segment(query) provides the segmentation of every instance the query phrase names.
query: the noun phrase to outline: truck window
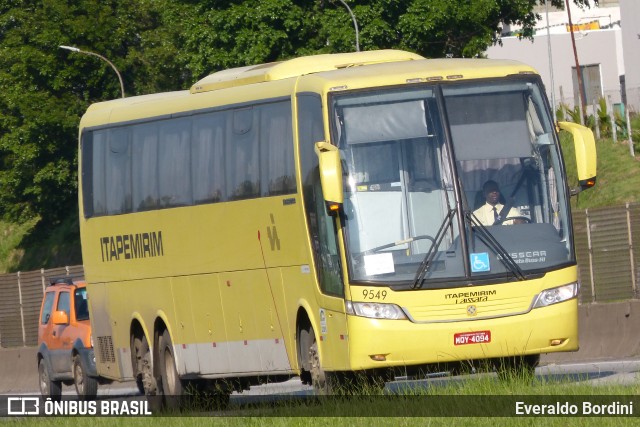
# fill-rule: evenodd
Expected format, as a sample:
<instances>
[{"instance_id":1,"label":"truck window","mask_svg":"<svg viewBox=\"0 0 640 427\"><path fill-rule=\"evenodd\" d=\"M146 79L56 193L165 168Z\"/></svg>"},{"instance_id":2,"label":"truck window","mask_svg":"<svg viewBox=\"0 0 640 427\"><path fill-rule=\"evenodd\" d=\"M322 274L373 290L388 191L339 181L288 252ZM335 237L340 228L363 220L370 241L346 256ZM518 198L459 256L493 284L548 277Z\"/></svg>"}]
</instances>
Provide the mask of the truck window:
<instances>
[{"instance_id":1,"label":"truck window","mask_svg":"<svg viewBox=\"0 0 640 427\"><path fill-rule=\"evenodd\" d=\"M58 300L57 309L59 311L63 311L67 313L67 315L70 315L70 296L69 292L60 292Z\"/></svg>"},{"instance_id":2,"label":"truck window","mask_svg":"<svg viewBox=\"0 0 640 427\"><path fill-rule=\"evenodd\" d=\"M52 310L54 301L55 294L54 292L50 292L46 294L41 316L41 324L47 324L51 315Z\"/></svg>"}]
</instances>

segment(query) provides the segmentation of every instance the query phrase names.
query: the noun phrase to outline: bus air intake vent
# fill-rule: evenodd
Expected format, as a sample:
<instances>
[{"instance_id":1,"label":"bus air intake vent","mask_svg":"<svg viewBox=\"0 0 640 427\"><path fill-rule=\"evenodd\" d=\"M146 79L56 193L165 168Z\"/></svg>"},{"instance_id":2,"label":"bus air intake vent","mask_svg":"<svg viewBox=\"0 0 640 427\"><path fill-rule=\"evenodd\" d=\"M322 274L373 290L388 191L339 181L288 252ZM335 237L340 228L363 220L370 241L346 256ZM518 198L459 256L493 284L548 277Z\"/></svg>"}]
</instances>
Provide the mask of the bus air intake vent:
<instances>
[{"instance_id":1,"label":"bus air intake vent","mask_svg":"<svg viewBox=\"0 0 640 427\"><path fill-rule=\"evenodd\" d=\"M109 363L107 362L115 363L115 357L113 345L112 338L111 336L103 336L97 338L98 346L98 355L100 363Z\"/></svg>"}]
</instances>

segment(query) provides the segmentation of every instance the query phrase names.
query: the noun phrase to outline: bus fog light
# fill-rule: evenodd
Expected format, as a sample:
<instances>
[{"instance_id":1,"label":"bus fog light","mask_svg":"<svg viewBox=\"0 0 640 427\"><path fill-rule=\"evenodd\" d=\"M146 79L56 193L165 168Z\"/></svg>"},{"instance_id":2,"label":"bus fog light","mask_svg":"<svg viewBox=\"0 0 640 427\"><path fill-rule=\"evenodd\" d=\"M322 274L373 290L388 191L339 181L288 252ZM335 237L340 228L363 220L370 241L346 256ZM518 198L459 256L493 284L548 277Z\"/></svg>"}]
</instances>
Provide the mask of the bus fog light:
<instances>
[{"instance_id":1,"label":"bus fog light","mask_svg":"<svg viewBox=\"0 0 640 427\"><path fill-rule=\"evenodd\" d=\"M374 361L378 361L383 362L381 361L386 361L386 355L384 354L373 354L375 355L370 355L370 358Z\"/></svg>"},{"instance_id":2,"label":"bus fog light","mask_svg":"<svg viewBox=\"0 0 640 427\"><path fill-rule=\"evenodd\" d=\"M394 304L366 302L359 302L347 301L346 304L347 314L350 314L362 317L377 319L386 319L397 320L406 319L406 316L401 308Z\"/></svg>"},{"instance_id":3,"label":"bus fog light","mask_svg":"<svg viewBox=\"0 0 640 427\"><path fill-rule=\"evenodd\" d=\"M532 308L544 307L569 300L576 297L578 293L578 283L572 283L570 284L545 290L538 294Z\"/></svg>"},{"instance_id":4,"label":"bus fog light","mask_svg":"<svg viewBox=\"0 0 640 427\"><path fill-rule=\"evenodd\" d=\"M553 339L550 341L550 345L553 346L558 346L562 344L567 340L565 339Z\"/></svg>"}]
</instances>

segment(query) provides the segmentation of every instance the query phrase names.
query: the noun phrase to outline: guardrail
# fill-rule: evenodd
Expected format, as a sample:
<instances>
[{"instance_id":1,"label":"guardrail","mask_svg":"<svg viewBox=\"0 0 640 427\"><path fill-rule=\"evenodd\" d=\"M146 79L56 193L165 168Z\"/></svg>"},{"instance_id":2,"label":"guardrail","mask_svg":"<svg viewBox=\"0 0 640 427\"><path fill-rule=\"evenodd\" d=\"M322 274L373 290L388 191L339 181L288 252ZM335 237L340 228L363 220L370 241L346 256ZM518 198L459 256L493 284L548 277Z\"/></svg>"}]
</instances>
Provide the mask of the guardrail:
<instances>
[{"instance_id":1,"label":"guardrail","mask_svg":"<svg viewBox=\"0 0 640 427\"><path fill-rule=\"evenodd\" d=\"M576 251L581 285L579 298L582 304L631 300L639 298L640 274L640 247L634 251L633 241L640 244L640 204L627 204L623 206L582 210L574 210L573 215ZM37 334L39 310L44 289L50 278L70 275L84 277L83 265L0 275L0 347L9 347L32 346L37 344Z\"/></svg>"}]
</instances>

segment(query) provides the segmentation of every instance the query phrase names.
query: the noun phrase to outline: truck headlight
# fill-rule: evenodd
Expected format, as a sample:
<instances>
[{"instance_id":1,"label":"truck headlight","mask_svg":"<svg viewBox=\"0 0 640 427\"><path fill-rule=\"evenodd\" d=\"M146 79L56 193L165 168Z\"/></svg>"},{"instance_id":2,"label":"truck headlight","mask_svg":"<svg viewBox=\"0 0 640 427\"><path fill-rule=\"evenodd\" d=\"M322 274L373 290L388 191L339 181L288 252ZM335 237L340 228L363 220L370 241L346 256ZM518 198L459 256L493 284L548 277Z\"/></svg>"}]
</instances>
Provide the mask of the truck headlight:
<instances>
[{"instance_id":1,"label":"truck headlight","mask_svg":"<svg viewBox=\"0 0 640 427\"><path fill-rule=\"evenodd\" d=\"M536 297L532 308L544 307L569 300L577 297L579 287L577 282L566 285L545 290L539 293Z\"/></svg>"},{"instance_id":2,"label":"truck headlight","mask_svg":"<svg viewBox=\"0 0 640 427\"><path fill-rule=\"evenodd\" d=\"M360 302L346 301L346 308L347 314L349 314L368 318L397 320L407 319L406 315L400 307L394 304L366 302Z\"/></svg>"}]
</instances>

